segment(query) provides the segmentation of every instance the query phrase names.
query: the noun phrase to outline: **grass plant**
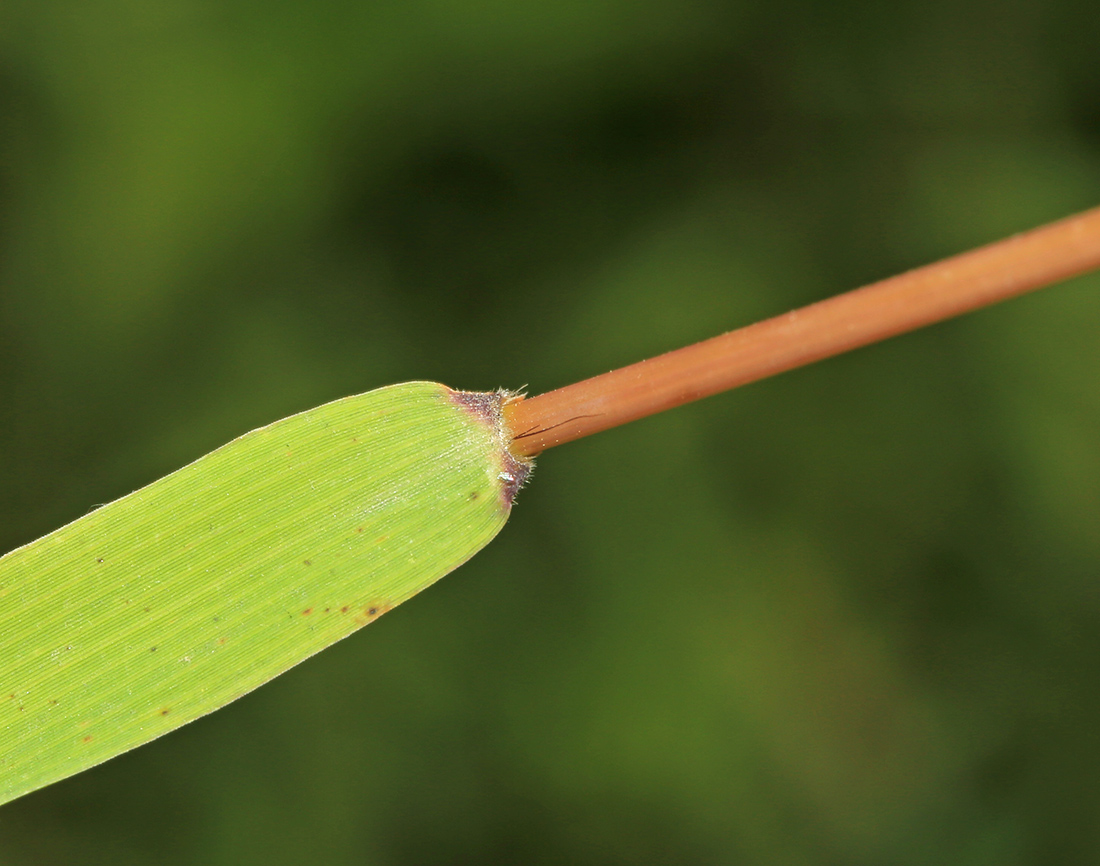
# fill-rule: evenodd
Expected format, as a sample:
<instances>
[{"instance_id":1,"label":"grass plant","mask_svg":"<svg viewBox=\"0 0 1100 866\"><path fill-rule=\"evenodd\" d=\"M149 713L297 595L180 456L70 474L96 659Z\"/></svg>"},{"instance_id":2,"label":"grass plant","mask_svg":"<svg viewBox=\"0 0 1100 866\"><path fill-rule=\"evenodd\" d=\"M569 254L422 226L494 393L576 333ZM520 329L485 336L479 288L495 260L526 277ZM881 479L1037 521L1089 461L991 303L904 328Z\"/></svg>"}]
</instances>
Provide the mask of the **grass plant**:
<instances>
[{"instance_id":1,"label":"grass plant","mask_svg":"<svg viewBox=\"0 0 1100 866\"><path fill-rule=\"evenodd\" d=\"M430 382L406 383L339 400L260 428L152 483L0 558L0 802L6 802L140 745L230 702L372 621L468 560L500 531L537 453L559 444L1030 291L1100 266L1099 208L751 326L530 399L503 392L461 392Z\"/></svg>"}]
</instances>

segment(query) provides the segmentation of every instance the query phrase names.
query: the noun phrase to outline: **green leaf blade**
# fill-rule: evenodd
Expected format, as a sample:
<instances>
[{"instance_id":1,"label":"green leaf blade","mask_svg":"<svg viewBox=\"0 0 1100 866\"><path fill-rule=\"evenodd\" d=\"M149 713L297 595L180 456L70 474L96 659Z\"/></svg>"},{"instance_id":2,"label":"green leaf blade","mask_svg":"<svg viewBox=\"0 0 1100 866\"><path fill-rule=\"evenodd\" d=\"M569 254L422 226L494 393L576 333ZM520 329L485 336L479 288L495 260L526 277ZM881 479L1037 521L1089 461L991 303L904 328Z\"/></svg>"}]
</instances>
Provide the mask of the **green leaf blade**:
<instances>
[{"instance_id":1,"label":"green leaf blade","mask_svg":"<svg viewBox=\"0 0 1100 866\"><path fill-rule=\"evenodd\" d=\"M509 455L499 415L504 395L456 392L435 383L413 382L339 400L250 432L180 470L0 558L0 803L102 762L226 704L373 620L463 563L494 537L508 517L515 487L529 468Z\"/></svg>"}]
</instances>

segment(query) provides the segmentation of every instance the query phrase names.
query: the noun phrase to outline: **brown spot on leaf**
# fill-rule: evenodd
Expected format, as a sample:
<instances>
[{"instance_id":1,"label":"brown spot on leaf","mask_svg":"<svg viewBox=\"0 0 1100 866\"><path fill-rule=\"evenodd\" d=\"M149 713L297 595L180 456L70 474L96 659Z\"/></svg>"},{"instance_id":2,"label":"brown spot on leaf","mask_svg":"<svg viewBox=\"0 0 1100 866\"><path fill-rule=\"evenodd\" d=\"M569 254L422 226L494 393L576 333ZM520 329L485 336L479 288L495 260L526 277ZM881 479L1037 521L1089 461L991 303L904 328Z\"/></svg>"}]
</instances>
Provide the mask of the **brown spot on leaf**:
<instances>
[{"instance_id":1,"label":"brown spot on leaf","mask_svg":"<svg viewBox=\"0 0 1100 866\"><path fill-rule=\"evenodd\" d=\"M355 621L361 625L365 625L377 618L391 609L393 605L385 601L380 601L367 605L362 608L362 613L355 617Z\"/></svg>"},{"instance_id":2,"label":"brown spot on leaf","mask_svg":"<svg viewBox=\"0 0 1100 866\"><path fill-rule=\"evenodd\" d=\"M97 558L97 563L103 563L105 559L101 558Z\"/></svg>"},{"instance_id":3,"label":"brown spot on leaf","mask_svg":"<svg viewBox=\"0 0 1100 866\"><path fill-rule=\"evenodd\" d=\"M87 743L92 741L94 736L90 735L86 735L82 738L82 742Z\"/></svg>"},{"instance_id":4,"label":"brown spot on leaf","mask_svg":"<svg viewBox=\"0 0 1100 866\"><path fill-rule=\"evenodd\" d=\"M307 559L303 561L303 563L304 565L309 566L313 563L310 562L312 561Z\"/></svg>"},{"instance_id":5,"label":"brown spot on leaf","mask_svg":"<svg viewBox=\"0 0 1100 866\"><path fill-rule=\"evenodd\" d=\"M302 616L306 616L310 615L313 611L313 610L312 606L311 608L306 608L306 609L302 611Z\"/></svg>"},{"instance_id":6,"label":"brown spot on leaf","mask_svg":"<svg viewBox=\"0 0 1100 866\"><path fill-rule=\"evenodd\" d=\"M475 490L470 493L468 497L470 501L476 501L479 497L479 493Z\"/></svg>"},{"instance_id":7,"label":"brown spot on leaf","mask_svg":"<svg viewBox=\"0 0 1100 866\"><path fill-rule=\"evenodd\" d=\"M170 713L171 709L167 707L160 709L159 714L162 716L166 716Z\"/></svg>"},{"instance_id":8,"label":"brown spot on leaf","mask_svg":"<svg viewBox=\"0 0 1100 866\"><path fill-rule=\"evenodd\" d=\"M220 637L217 642L219 645L223 645L227 642L225 637Z\"/></svg>"},{"instance_id":9,"label":"brown spot on leaf","mask_svg":"<svg viewBox=\"0 0 1100 866\"><path fill-rule=\"evenodd\" d=\"M361 533L364 531L364 527L363 526L359 526L356 531L358 532L356 533Z\"/></svg>"},{"instance_id":10,"label":"brown spot on leaf","mask_svg":"<svg viewBox=\"0 0 1100 866\"><path fill-rule=\"evenodd\" d=\"M349 609L349 607L344 605L341 609L341 613L347 613Z\"/></svg>"},{"instance_id":11,"label":"brown spot on leaf","mask_svg":"<svg viewBox=\"0 0 1100 866\"><path fill-rule=\"evenodd\" d=\"M151 646L149 650L150 652L154 652L157 650L157 646Z\"/></svg>"}]
</instances>

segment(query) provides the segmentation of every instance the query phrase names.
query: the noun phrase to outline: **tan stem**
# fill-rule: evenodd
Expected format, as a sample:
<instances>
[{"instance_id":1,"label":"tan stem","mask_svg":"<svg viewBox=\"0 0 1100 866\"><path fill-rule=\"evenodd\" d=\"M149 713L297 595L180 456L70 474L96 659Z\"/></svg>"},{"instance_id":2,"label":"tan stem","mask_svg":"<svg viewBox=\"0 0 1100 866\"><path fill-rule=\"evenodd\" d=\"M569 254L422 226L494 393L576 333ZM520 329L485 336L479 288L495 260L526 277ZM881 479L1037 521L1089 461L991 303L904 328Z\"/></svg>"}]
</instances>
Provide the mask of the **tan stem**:
<instances>
[{"instance_id":1,"label":"tan stem","mask_svg":"<svg viewBox=\"0 0 1100 866\"><path fill-rule=\"evenodd\" d=\"M1100 207L684 348L505 406L505 419L514 437L513 452L526 456L652 414L1019 295L1100 267Z\"/></svg>"}]
</instances>

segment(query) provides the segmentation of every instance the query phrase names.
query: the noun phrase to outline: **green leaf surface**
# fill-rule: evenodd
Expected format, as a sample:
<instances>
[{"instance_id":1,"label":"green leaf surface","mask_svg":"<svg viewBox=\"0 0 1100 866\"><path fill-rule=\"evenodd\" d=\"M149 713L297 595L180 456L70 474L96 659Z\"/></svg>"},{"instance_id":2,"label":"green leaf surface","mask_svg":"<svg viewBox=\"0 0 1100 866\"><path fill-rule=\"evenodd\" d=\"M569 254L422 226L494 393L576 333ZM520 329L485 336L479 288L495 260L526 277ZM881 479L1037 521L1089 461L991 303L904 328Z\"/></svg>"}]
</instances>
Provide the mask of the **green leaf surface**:
<instances>
[{"instance_id":1,"label":"green leaf surface","mask_svg":"<svg viewBox=\"0 0 1100 866\"><path fill-rule=\"evenodd\" d=\"M507 519L515 492L530 468L509 455L499 412L506 394L456 392L436 383L412 382L346 398L256 429L181 469L0 558L0 804L101 762L223 706L368 623L462 564L495 536Z\"/></svg>"}]
</instances>

